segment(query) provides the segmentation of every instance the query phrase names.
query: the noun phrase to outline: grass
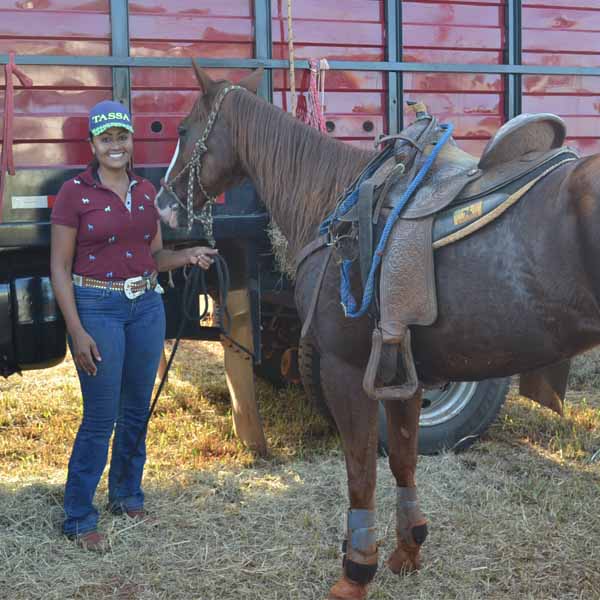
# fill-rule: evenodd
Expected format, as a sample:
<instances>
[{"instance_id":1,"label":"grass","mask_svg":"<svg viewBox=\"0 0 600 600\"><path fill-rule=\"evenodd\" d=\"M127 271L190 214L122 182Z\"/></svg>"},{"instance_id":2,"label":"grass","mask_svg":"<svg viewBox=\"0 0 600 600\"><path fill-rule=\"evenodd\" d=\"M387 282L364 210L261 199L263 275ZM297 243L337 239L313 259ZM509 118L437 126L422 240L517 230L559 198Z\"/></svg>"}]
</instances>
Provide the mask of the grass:
<instances>
[{"instance_id":1,"label":"grass","mask_svg":"<svg viewBox=\"0 0 600 600\"><path fill-rule=\"evenodd\" d=\"M271 454L267 460L256 459L233 437L220 345L184 343L150 429L145 484L148 508L157 519L154 525L109 515L104 509L107 491L103 480L96 499L101 511L100 528L108 534L112 549L102 557L83 552L60 536L62 495L68 457L80 416L79 388L70 360L53 369L0 381L0 576L0 599L120 599L275 600L324 598L340 570L339 549L347 503L345 470L336 437L320 417L308 410L298 389L278 390L259 382L260 405ZM592 460L600 446L600 400L596 389L582 385L570 394L564 419L513 394L489 434L466 454L420 458L418 477L422 506L430 521L430 536L424 548L424 567L418 574L397 578L382 565L394 542L394 484L384 459L379 459L378 514L381 568L370 591L370 599L600 599L600 517L597 510L600 476L600 461Z\"/></svg>"},{"instance_id":2,"label":"grass","mask_svg":"<svg viewBox=\"0 0 600 600\"><path fill-rule=\"evenodd\" d=\"M578 390L586 390L590 388L600 388L600 348L596 348L592 350L580 355L573 360L570 375L569 384L571 389Z\"/></svg>"}]
</instances>

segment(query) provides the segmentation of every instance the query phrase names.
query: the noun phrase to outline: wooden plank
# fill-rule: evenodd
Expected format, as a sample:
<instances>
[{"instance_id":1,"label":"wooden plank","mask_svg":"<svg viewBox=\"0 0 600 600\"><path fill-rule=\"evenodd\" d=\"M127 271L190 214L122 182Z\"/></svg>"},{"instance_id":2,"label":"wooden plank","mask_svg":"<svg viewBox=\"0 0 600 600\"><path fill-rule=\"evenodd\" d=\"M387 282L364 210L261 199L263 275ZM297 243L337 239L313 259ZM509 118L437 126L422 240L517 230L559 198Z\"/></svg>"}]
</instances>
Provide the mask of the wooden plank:
<instances>
[{"instance_id":1,"label":"wooden plank","mask_svg":"<svg viewBox=\"0 0 600 600\"><path fill-rule=\"evenodd\" d=\"M227 383L231 398L233 423L236 434L247 447L262 456L267 455L267 446L257 405L252 359L226 340L223 340L225 369ZM238 343L252 351L253 347L252 336L252 322L250 310L250 301L247 289L229 291L227 299L227 304L230 316L232 320L230 333L230 337Z\"/></svg>"}]
</instances>

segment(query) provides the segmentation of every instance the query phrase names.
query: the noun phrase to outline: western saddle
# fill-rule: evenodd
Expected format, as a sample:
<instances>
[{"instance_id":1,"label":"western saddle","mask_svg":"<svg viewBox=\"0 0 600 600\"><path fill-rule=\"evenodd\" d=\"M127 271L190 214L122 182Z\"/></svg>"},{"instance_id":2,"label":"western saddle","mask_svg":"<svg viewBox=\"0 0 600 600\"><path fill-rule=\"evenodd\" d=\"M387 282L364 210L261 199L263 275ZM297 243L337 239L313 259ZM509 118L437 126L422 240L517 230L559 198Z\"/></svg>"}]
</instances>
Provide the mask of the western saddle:
<instances>
[{"instance_id":1,"label":"western saddle","mask_svg":"<svg viewBox=\"0 0 600 600\"><path fill-rule=\"evenodd\" d=\"M579 158L573 150L563 146L566 131L564 122L556 114L521 114L504 124L489 141L479 159L461 150L452 138L442 147L425 177L394 224L382 258L378 293L379 320L373 332L371 353L363 381L364 390L372 399L409 399L416 393L419 383L411 347L410 326L430 326L438 318L434 263L434 250L467 236L495 219L516 202L541 178L564 163ZM359 179L357 203L339 219L339 227L358 232L355 242L359 251L360 270L364 289L375 243L373 232L381 229L378 225L386 220L433 149L443 132L436 119L428 114L424 104L412 103L417 119L398 135L383 138L383 142L393 143L393 151L381 154L386 158L367 179Z\"/></svg>"}]
</instances>

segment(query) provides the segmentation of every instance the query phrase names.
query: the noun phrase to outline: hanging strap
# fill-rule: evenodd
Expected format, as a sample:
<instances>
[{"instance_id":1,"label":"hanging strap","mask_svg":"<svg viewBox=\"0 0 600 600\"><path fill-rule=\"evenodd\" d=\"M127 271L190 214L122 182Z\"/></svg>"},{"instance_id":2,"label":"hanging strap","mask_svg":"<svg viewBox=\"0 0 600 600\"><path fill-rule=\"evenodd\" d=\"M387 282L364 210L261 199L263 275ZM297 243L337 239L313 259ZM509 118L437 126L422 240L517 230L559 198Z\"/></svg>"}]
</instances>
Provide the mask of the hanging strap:
<instances>
[{"instance_id":1,"label":"hanging strap","mask_svg":"<svg viewBox=\"0 0 600 600\"><path fill-rule=\"evenodd\" d=\"M306 88L306 96L305 103L298 102L296 116L302 121L312 127L324 133L326 132L326 125L319 96L319 92L317 86L317 82L320 66L320 61L313 59L309 59L309 69L303 74L302 89ZM308 75L308 82L305 81Z\"/></svg>"},{"instance_id":2,"label":"hanging strap","mask_svg":"<svg viewBox=\"0 0 600 600\"><path fill-rule=\"evenodd\" d=\"M17 76L21 84L25 87L32 87L33 83L31 79L19 68L15 64L15 52L10 50L8 63L5 66L5 88L4 119L1 154L0 157L0 223L3 219L3 197L6 174L15 175L14 159L13 154L13 135L14 101L13 75Z\"/></svg>"}]
</instances>

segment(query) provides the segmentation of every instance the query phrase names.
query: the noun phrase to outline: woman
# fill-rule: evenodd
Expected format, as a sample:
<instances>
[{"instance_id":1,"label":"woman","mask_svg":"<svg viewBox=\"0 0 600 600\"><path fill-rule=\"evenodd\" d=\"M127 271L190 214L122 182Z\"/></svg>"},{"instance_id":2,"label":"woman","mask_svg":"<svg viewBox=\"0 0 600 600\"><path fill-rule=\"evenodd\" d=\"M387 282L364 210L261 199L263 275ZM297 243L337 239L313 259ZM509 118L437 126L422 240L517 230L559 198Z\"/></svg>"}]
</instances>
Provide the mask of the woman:
<instances>
[{"instance_id":1,"label":"woman","mask_svg":"<svg viewBox=\"0 0 600 600\"><path fill-rule=\"evenodd\" d=\"M63 185L56 199L52 214L51 270L53 288L66 323L72 355L77 368L83 399L83 417L71 455L64 499L65 519L62 531L88 550L104 550L106 537L97 531L98 513L93 504L93 497L107 460L109 440L114 430L109 478L109 507L115 513L138 517L145 515L141 483L145 457L145 424L154 381L164 341L165 315L156 273L194 263L207 270L216 251L205 246L173 251L164 249L154 201L155 190L152 184L128 170L133 151L132 122L128 110L118 102L104 101L94 106L89 115L90 145L94 158L87 170Z\"/></svg>"}]
</instances>

